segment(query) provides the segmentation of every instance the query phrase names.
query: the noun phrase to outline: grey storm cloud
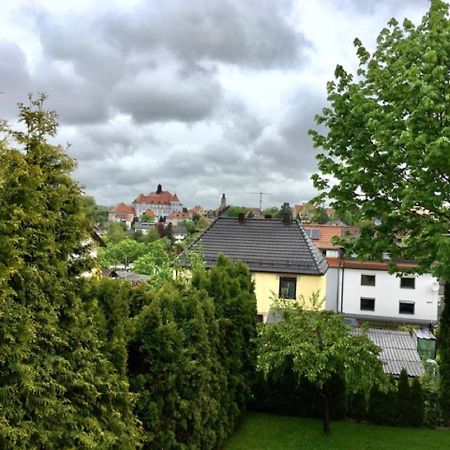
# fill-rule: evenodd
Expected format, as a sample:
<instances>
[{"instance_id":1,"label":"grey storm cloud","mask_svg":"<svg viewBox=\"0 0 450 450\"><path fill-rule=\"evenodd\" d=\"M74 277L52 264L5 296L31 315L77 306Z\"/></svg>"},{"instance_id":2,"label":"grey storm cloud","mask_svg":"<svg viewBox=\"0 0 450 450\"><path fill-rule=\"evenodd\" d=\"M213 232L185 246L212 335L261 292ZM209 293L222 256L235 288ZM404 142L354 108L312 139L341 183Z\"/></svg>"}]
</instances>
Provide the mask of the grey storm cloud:
<instances>
[{"instance_id":1,"label":"grey storm cloud","mask_svg":"<svg viewBox=\"0 0 450 450\"><path fill-rule=\"evenodd\" d=\"M19 46L11 42L0 42L0 111L3 118L14 118L17 112L17 102L23 102L27 99L27 95L30 91L30 78L28 72L25 55Z\"/></svg>"},{"instance_id":2,"label":"grey storm cloud","mask_svg":"<svg viewBox=\"0 0 450 450\"><path fill-rule=\"evenodd\" d=\"M128 113L139 123L176 120L182 122L195 122L211 116L216 106L220 101L222 96L221 87L215 80L200 73L195 73L190 76L179 77L175 74L170 74L159 73L160 77L150 72L150 74L140 76L136 79L126 78L118 83L111 93L112 104L118 107L121 112Z\"/></svg>"},{"instance_id":3,"label":"grey storm cloud","mask_svg":"<svg viewBox=\"0 0 450 450\"><path fill-rule=\"evenodd\" d=\"M48 92L50 98L66 97L65 102L56 100L50 105L58 109L62 122L75 124L100 121L117 112L129 114L139 123L166 121L195 122L212 116L223 96L215 75L215 64L224 63L261 69L298 66L304 60L303 49L311 44L287 21L285 13L291 2L255 1L219 1L193 0L188 3L180 0L164 2L144 2L130 12L104 11L91 18L74 15L52 16L41 10L33 10L44 56L43 67L37 69L34 84L38 90ZM67 70L62 71L56 62Z\"/></svg>"},{"instance_id":4,"label":"grey storm cloud","mask_svg":"<svg viewBox=\"0 0 450 450\"><path fill-rule=\"evenodd\" d=\"M322 16L338 12L344 28L355 26L356 35L368 24L379 32L391 15L402 17L410 12L420 17L427 8L426 0L392 2L387 0L374 3L364 0L318 0L318 16L308 16L310 29L303 24L301 15L315 10L315 4L296 0L143 0L128 7L125 0L106 5L102 2L72 2L66 11L64 2L40 6L37 0L15 8L9 22L20 28L16 42L0 30L0 117L15 118L17 101L26 101L29 92L45 92L49 95L47 106L56 110L61 125L58 136L59 143L72 143L69 152L79 163L74 175L100 203L111 205L120 201L130 202L141 192L152 192L158 183L177 193L187 206L199 203L206 207L218 207L222 192L227 193L230 203L258 206L258 196L249 192L268 192L266 206L309 199L315 194L309 176L316 169L315 154L307 131L315 126L313 118L325 104L325 80L332 78L332 73L317 72L327 65L319 50L329 44ZM354 53L351 38L334 56L339 62L347 52Z\"/></svg>"},{"instance_id":5,"label":"grey storm cloud","mask_svg":"<svg viewBox=\"0 0 450 450\"><path fill-rule=\"evenodd\" d=\"M267 165L271 165L277 170L293 177L297 176L303 179L308 176L317 169L316 158L317 151L313 148L311 139L308 134L309 130L317 128L314 119L314 115L320 112L326 102L325 98L306 85L290 98L290 106L275 131L262 138L255 146L254 154Z\"/></svg>"},{"instance_id":6,"label":"grey storm cloud","mask_svg":"<svg viewBox=\"0 0 450 450\"><path fill-rule=\"evenodd\" d=\"M286 10L291 6L291 2L263 0L231 1L191 0L188 4L183 0L170 0L165 2L147 2L133 14L111 16L104 22L103 33L109 36L124 49L130 49L135 52L155 48L162 48L175 55L179 59L187 62L205 60L260 67L294 66L299 63L303 47L310 45L306 38L286 21Z\"/></svg>"}]
</instances>

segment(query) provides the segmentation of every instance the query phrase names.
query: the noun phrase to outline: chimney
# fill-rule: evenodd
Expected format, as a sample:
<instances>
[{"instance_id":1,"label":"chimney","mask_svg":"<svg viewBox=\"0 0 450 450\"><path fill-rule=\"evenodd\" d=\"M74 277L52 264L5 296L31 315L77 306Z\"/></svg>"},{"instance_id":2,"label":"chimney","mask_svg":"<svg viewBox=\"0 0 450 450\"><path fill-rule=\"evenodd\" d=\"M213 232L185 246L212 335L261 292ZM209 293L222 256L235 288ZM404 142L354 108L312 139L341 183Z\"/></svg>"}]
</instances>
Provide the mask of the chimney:
<instances>
[{"instance_id":1,"label":"chimney","mask_svg":"<svg viewBox=\"0 0 450 450\"><path fill-rule=\"evenodd\" d=\"M244 224L245 222L245 213L239 213L238 216L238 220L239 224Z\"/></svg>"},{"instance_id":2,"label":"chimney","mask_svg":"<svg viewBox=\"0 0 450 450\"><path fill-rule=\"evenodd\" d=\"M272 215L270 214L265 214L264 217L266 219L272 219Z\"/></svg>"},{"instance_id":3,"label":"chimney","mask_svg":"<svg viewBox=\"0 0 450 450\"><path fill-rule=\"evenodd\" d=\"M162 190L162 185L160 184L158 184L156 194L160 194Z\"/></svg>"},{"instance_id":4,"label":"chimney","mask_svg":"<svg viewBox=\"0 0 450 450\"><path fill-rule=\"evenodd\" d=\"M283 223L286 227L287 226L291 224L291 216L288 214L284 214L282 218Z\"/></svg>"}]
</instances>

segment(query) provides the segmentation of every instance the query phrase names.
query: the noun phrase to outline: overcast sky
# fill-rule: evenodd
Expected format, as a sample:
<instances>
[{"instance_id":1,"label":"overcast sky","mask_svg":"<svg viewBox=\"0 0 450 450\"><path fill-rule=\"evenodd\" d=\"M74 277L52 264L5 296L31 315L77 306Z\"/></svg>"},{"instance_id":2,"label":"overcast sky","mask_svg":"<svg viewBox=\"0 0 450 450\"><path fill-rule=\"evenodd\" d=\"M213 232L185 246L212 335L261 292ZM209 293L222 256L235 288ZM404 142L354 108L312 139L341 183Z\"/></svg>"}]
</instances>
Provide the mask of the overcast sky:
<instances>
[{"instance_id":1,"label":"overcast sky","mask_svg":"<svg viewBox=\"0 0 450 450\"><path fill-rule=\"evenodd\" d=\"M307 132L314 124L314 117L326 103L326 82L332 79L336 63L353 72L357 62L352 41L358 36L367 48L373 49L378 34L392 16L400 20L407 17L417 23L429 7L425 0L109 0L0 0L0 117L15 121L18 101L26 101L28 93L45 91L49 97L48 106L58 112L60 127L57 139L60 144L71 143L69 153L79 161L74 175L99 204L112 205L122 201L129 203L139 194L154 191L158 183L171 192L175 192L187 207L199 204L209 208L218 206L222 192L226 192L228 203L257 207L258 197L254 192L266 192L263 206L280 206L284 200L294 204L309 200L315 193L309 176L315 171L315 152Z\"/></svg>"}]
</instances>

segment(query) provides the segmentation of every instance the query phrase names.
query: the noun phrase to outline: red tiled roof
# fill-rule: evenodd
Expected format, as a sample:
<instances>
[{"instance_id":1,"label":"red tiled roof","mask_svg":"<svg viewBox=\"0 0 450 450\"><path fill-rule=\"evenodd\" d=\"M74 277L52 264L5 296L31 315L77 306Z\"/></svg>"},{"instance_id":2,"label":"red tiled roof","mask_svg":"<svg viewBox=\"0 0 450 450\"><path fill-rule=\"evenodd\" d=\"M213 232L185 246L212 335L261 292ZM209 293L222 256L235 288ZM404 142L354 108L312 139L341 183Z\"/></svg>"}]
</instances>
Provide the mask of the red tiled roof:
<instances>
[{"instance_id":1,"label":"red tiled roof","mask_svg":"<svg viewBox=\"0 0 450 450\"><path fill-rule=\"evenodd\" d=\"M189 212L178 212L174 211L166 218L171 219L190 219L192 218L192 214Z\"/></svg>"},{"instance_id":2,"label":"red tiled roof","mask_svg":"<svg viewBox=\"0 0 450 450\"><path fill-rule=\"evenodd\" d=\"M135 210L133 206L126 205L125 203L121 202L114 208L113 212L117 214L123 213L124 214L133 214L134 216Z\"/></svg>"},{"instance_id":3,"label":"red tiled roof","mask_svg":"<svg viewBox=\"0 0 450 450\"><path fill-rule=\"evenodd\" d=\"M332 243L333 236L334 237L344 238L347 232L356 237L359 233L359 227L343 226L336 226L323 224L305 224L303 228L317 230L321 233L319 239L313 239L313 241L319 249L337 249L340 247Z\"/></svg>"},{"instance_id":4,"label":"red tiled roof","mask_svg":"<svg viewBox=\"0 0 450 450\"><path fill-rule=\"evenodd\" d=\"M142 203L147 204L169 204L172 202L180 202L176 194L172 194L167 191L161 191L160 193L152 192L147 195L141 194L135 199L133 203L138 203L138 204Z\"/></svg>"},{"instance_id":5,"label":"red tiled roof","mask_svg":"<svg viewBox=\"0 0 450 450\"><path fill-rule=\"evenodd\" d=\"M133 221L134 217L134 213L127 214L125 213L116 213L115 216L116 219L128 221L130 222Z\"/></svg>"}]
</instances>

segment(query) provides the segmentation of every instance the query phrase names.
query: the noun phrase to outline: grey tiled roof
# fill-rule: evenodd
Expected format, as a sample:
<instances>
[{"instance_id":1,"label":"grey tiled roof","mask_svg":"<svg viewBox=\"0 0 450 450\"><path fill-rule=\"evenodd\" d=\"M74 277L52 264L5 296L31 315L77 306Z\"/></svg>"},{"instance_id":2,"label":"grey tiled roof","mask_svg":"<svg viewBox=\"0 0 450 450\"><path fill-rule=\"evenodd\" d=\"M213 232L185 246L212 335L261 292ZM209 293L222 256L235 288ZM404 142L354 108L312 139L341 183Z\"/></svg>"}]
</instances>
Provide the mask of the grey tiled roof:
<instances>
[{"instance_id":1,"label":"grey tiled roof","mask_svg":"<svg viewBox=\"0 0 450 450\"><path fill-rule=\"evenodd\" d=\"M418 376L424 374L424 369L417 350L417 340L415 336L411 336L409 332L386 330L368 329L368 337L381 348L380 358L383 363L385 373L399 375L403 367L407 370L409 376Z\"/></svg>"},{"instance_id":2,"label":"grey tiled roof","mask_svg":"<svg viewBox=\"0 0 450 450\"><path fill-rule=\"evenodd\" d=\"M271 272L300 274L323 275L327 270L328 266L326 260L305 232L301 224L295 220L291 220L285 225L282 220L274 219L247 219L241 224L237 218L219 217L210 226L190 247L190 251L198 251L202 253L207 267L214 266L221 252L234 261L243 261L251 271L260 272Z\"/></svg>"}]
</instances>

